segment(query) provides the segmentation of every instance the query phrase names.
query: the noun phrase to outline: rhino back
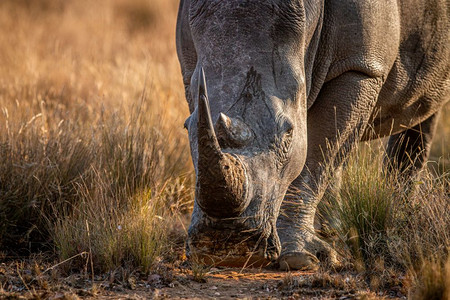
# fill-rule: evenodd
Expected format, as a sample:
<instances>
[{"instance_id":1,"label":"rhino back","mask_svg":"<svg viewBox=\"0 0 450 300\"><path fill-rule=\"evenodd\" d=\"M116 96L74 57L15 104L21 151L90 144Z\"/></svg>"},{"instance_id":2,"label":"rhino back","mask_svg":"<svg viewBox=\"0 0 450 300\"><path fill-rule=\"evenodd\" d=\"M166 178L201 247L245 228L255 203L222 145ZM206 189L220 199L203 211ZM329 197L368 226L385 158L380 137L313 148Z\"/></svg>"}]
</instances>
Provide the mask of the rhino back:
<instances>
[{"instance_id":1,"label":"rhino back","mask_svg":"<svg viewBox=\"0 0 450 300\"><path fill-rule=\"evenodd\" d=\"M308 109L313 106L323 85L346 72L359 72L371 77L381 78L384 83L379 95L375 109L370 122L370 130L375 129L377 136L391 135L416 125L438 111L449 98L449 67L450 59L449 16L447 0L390 0L372 1L350 0L329 0L324 3L324 21L318 53L315 58L314 72L311 79L313 88L308 96ZM372 137L368 133L364 139Z\"/></svg>"},{"instance_id":2,"label":"rhino back","mask_svg":"<svg viewBox=\"0 0 450 300\"><path fill-rule=\"evenodd\" d=\"M377 134L388 135L402 131L406 128L412 127L434 114L449 100L450 84L449 76L450 72L450 46L448 1L444 0L404 0L399 2L400 26L400 43L397 56L379 96L377 109L372 117L372 125Z\"/></svg>"}]
</instances>

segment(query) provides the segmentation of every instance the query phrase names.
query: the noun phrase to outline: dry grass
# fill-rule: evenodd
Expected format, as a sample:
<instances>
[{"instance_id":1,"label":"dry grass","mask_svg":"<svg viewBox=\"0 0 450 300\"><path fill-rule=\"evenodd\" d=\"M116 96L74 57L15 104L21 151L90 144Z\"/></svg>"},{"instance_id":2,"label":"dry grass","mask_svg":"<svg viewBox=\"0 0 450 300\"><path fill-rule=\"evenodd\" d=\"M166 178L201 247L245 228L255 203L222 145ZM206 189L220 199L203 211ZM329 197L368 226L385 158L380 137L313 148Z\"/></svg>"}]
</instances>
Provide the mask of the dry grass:
<instances>
[{"instance_id":1,"label":"dry grass","mask_svg":"<svg viewBox=\"0 0 450 300\"><path fill-rule=\"evenodd\" d=\"M327 201L320 206L320 211L328 222L325 227L327 236L335 237L335 245L346 262L367 277L373 290L384 290L399 285L398 278L392 274L409 274L409 279L400 285L410 289L410 293L427 295L416 299L430 299L431 295L444 295L446 288L445 270L448 266L450 246L450 185L449 174L445 172L439 175L427 169L423 170L418 179L410 184L405 183L401 174L384 172L384 158L383 143L373 142L363 146L348 159L342 177L342 187L327 196Z\"/></svg>"},{"instance_id":2,"label":"dry grass","mask_svg":"<svg viewBox=\"0 0 450 300\"><path fill-rule=\"evenodd\" d=\"M0 125L0 238L2 249L8 249L10 254L19 254L55 245L62 260L85 251L92 253L96 268L106 270L128 263L148 270L153 262L167 247L167 230L175 215L188 209L192 199L189 180L192 174L186 136L182 126L187 113L174 46L174 24L177 1L68 1L48 0L24 1L1 1L0 6L0 42L7 47L0 48Z\"/></svg>"},{"instance_id":3,"label":"dry grass","mask_svg":"<svg viewBox=\"0 0 450 300\"><path fill-rule=\"evenodd\" d=\"M431 259L424 260L418 271L418 272L411 275L414 281L415 285L411 290L410 294L410 298L416 300L428 299L433 300L450 299L450 257L445 263L439 260Z\"/></svg>"},{"instance_id":4,"label":"dry grass","mask_svg":"<svg viewBox=\"0 0 450 300\"><path fill-rule=\"evenodd\" d=\"M81 253L88 253L95 272L113 270L119 267L140 268L147 273L161 257L169 260L173 240L170 233L192 206L192 171L186 135L182 125L188 114L174 43L174 32L178 0L2 0L0 4L0 162L0 249L11 255L22 255L38 249L53 249L60 261ZM338 208L341 219L340 235L352 260L366 265L400 265L409 270L415 287L422 280L419 274L442 274L444 257L448 255L449 235L449 194L450 122L450 105L443 112L432 154L432 160L438 162L439 177L426 173L411 201L405 202L397 182L379 172L379 157L351 158L345 178L347 182L341 196L349 201ZM85 268L86 260L84 256L83 261L69 260L68 268ZM418 295L426 290L437 290L430 283L414 291ZM429 264L431 273L417 271ZM426 259L432 257L435 263L428 264Z\"/></svg>"}]
</instances>

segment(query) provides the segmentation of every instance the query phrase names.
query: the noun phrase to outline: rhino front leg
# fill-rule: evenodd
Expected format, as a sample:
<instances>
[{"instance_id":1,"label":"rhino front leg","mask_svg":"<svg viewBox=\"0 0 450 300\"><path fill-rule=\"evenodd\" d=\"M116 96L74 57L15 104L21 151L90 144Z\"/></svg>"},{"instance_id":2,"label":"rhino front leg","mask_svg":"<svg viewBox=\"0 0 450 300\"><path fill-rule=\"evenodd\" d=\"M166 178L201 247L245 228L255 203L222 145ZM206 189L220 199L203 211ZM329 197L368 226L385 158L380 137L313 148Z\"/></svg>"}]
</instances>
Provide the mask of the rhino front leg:
<instances>
[{"instance_id":1,"label":"rhino front leg","mask_svg":"<svg viewBox=\"0 0 450 300\"><path fill-rule=\"evenodd\" d=\"M277 221L277 226L282 246L282 251L279 259L280 269L317 269L319 262L319 258L333 264L337 264L336 253L328 244L317 237L314 231L314 218L317 206L327 186L327 182L333 170L338 169L346 155L360 139L375 105L382 83L381 79L367 76L359 72L347 72L325 84L321 91L317 100L308 111L308 151L305 165L300 175L291 185L282 205L280 215Z\"/></svg>"}]
</instances>

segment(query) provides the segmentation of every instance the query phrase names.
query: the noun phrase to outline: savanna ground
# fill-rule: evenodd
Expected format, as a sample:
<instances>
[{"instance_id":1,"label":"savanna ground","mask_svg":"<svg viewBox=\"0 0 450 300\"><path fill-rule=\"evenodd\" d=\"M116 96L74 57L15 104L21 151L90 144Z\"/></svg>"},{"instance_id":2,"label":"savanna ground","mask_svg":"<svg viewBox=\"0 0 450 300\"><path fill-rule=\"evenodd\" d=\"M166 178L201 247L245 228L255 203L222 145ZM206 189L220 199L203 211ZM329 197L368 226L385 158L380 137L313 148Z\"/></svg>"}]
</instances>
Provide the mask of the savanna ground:
<instances>
[{"instance_id":1,"label":"savanna ground","mask_svg":"<svg viewBox=\"0 0 450 300\"><path fill-rule=\"evenodd\" d=\"M186 261L184 254L184 242L193 200L193 175L186 133L182 125L188 114L174 42L174 32L178 0L1 0L0 8L0 298L12 299L145 298L339 298L387 298L448 299L450 295L450 181L448 173L450 146L450 106L442 114L428 170L408 186L394 174L380 173L382 162L382 144L377 142L362 147L348 162L343 177L343 188L337 197L330 194L321 209L326 221L331 208L334 221L323 227L323 233L341 254L343 265L338 271L322 266L317 272L279 272L268 269L232 269L208 267L195 260Z\"/></svg>"}]
</instances>

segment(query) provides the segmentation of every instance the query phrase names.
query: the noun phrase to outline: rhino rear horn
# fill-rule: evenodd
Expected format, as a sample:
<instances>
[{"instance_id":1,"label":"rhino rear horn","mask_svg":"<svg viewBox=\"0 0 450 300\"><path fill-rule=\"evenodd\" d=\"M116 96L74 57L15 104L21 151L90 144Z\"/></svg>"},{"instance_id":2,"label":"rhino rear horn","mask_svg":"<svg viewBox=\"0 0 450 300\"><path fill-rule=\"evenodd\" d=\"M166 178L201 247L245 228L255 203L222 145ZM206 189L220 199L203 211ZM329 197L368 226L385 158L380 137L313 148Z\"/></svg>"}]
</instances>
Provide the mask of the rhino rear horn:
<instances>
[{"instance_id":1,"label":"rhino rear horn","mask_svg":"<svg viewBox=\"0 0 450 300\"><path fill-rule=\"evenodd\" d=\"M248 126L244 122L239 119L229 117L222 113L220 113L219 117L216 123L215 127L217 131L217 135L220 145L229 148L239 148L244 146L249 143L253 136L252 132Z\"/></svg>"},{"instance_id":2,"label":"rhino rear horn","mask_svg":"<svg viewBox=\"0 0 450 300\"><path fill-rule=\"evenodd\" d=\"M197 178L196 195L197 202L201 209L207 214L212 217L223 218L236 216L243 212L248 205L247 188L247 178L245 169L241 160L235 155L223 152L220 147L213 125L207 92L205 75L203 69L201 69L198 90L198 122L197 126L198 152Z\"/></svg>"}]
</instances>

